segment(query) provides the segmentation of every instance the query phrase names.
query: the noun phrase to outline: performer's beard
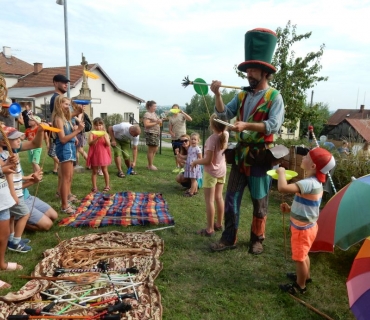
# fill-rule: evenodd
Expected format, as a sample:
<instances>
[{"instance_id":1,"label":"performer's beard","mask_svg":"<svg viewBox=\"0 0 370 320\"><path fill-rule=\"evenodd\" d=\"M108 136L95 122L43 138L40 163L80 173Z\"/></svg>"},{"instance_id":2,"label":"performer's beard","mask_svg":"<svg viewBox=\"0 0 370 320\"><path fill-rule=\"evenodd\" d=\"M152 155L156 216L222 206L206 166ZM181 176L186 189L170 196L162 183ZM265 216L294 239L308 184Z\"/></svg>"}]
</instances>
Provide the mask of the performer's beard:
<instances>
[{"instance_id":1,"label":"performer's beard","mask_svg":"<svg viewBox=\"0 0 370 320\"><path fill-rule=\"evenodd\" d=\"M262 79L262 77L258 80L254 78L250 77L248 77L248 80L251 88L254 89L258 86Z\"/></svg>"}]
</instances>

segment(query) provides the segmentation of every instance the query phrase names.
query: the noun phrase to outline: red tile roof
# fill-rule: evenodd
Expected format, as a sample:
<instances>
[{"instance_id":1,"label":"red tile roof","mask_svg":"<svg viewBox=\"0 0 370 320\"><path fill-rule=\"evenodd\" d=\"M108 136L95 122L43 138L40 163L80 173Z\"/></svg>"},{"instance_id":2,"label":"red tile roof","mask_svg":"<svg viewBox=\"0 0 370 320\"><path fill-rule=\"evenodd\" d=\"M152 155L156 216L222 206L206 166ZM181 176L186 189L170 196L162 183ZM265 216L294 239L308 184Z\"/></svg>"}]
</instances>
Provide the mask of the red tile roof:
<instances>
[{"instance_id":1,"label":"red tile roof","mask_svg":"<svg viewBox=\"0 0 370 320\"><path fill-rule=\"evenodd\" d=\"M57 74L61 74L66 75L66 67L54 67L52 68L43 68L38 74L34 74L32 68L32 72L23 77L21 77L18 81L12 88L31 87L53 87L53 77ZM70 66L70 75L71 87L75 87L82 77L83 67L81 64L76 66ZM94 64L89 64L88 67L89 70L96 65Z\"/></svg>"},{"instance_id":2,"label":"red tile roof","mask_svg":"<svg viewBox=\"0 0 370 320\"><path fill-rule=\"evenodd\" d=\"M66 75L66 67L55 67L53 68L43 68L39 73L35 74L32 72L19 79L17 83L10 88L37 87L49 87L53 86L53 77L57 74L61 74ZM146 101L118 88L117 86L102 68L97 64L88 64L86 68L90 71L97 69L112 86L116 92L129 96L136 100L140 102L144 102ZM77 86L82 80L83 65L77 65L75 66L70 66L70 84L72 88ZM36 96L41 96L47 93L35 95Z\"/></svg>"},{"instance_id":3,"label":"red tile roof","mask_svg":"<svg viewBox=\"0 0 370 320\"><path fill-rule=\"evenodd\" d=\"M34 71L34 69L33 65L28 63L13 56L9 58L5 57L4 53L0 51L0 70L1 74L10 75L22 76Z\"/></svg>"},{"instance_id":4,"label":"red tile roof","mask_svg":"<svg viewBox=\"0 0 370 320\"><path fill-rule=\"evenodd\" d=\"M370 119L344 119L363 137L365 141L370 141Z\"/></svg>"},{"instance_id":5,"label":"red tile roof","mask_svg":"<svg viewBox=\"0 0 370 320\"><path fill-rule=\"evenodd\" d=\"M327 125L330 125L335 126L342 122L343 120L348 119L370 119L370 110L352 109L339 109L327 120Z\"/></svg>"}]
</instances>

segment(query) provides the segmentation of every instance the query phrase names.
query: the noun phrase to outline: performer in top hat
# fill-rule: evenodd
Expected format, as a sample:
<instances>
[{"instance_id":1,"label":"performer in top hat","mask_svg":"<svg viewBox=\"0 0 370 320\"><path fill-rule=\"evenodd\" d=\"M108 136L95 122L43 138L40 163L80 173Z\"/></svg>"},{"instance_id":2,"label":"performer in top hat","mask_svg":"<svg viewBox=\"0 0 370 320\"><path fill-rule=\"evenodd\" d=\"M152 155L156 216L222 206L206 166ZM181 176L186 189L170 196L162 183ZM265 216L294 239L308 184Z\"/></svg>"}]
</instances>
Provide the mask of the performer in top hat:
<instances>
[{"instance_id":1,"label":"performer in top hat","mask_svg":"<svg viewBox=\"0 0 370 320\"><path fill-rule=\"evenodd\" d=\"M212 251L219 251L236 248L237 233L239 225L240 209L244 188L249 187L253 208L253 219L251 224L249 253L261 254L263 250L262 242L265 238L265 230L267 214L268 198L271 182L270 177L265 173L273 167L265 158L266 150L271 147L274 140L274 136L280 128L284 120L284 106L282 97L278 90L270 87L268 82L277 70L271 63L277 40L276 33L270 30L258 28L248 31L245 35L245 61L238 66L239 70L246 73L250 85L249 90L240 92L228 104L224 105L220 91L221 82L217 80L212 81L211 88L215 95L216 102L215 111L219 118L226 120L237 117L233 130L237 132L236 163L232 165L228 183L225 201L225 227L220 241L211 245ZM246 129L249 133L241 132Z\"/></svg>"}]
</instances>

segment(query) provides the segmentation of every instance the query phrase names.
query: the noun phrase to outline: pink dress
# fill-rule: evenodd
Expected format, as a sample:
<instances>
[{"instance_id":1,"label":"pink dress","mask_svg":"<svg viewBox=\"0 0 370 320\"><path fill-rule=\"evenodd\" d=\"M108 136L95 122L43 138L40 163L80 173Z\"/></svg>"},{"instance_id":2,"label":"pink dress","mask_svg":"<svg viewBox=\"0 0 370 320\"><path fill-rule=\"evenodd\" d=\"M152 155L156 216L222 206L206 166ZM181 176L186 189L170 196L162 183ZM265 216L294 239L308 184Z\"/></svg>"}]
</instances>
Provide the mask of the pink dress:
<instances>
[{"instance_id":1,"label":"pink dress","mask_svg":"<svg viewBox=\"0 0 370 320\"><path fill-rule=\"evenodd\" d=\"M96 144L92 145L89 146L89 148L87 160L87 166L106 166L110 165L112 160L111 155L111 151L110 146L106 145L104 136L102 137L97 140ZM93 135L93 139L94 139L98 136Z\"/></svg>"}]
</instances>

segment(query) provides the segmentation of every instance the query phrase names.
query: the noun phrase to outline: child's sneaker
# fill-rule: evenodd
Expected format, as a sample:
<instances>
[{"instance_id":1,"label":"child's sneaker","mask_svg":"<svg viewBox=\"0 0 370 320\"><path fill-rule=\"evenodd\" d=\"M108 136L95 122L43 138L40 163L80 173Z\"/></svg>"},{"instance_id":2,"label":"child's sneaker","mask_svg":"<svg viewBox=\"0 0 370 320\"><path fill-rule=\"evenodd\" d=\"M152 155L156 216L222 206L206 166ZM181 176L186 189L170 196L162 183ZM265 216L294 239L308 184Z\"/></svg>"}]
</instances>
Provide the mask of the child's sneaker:
<instances>
[{"instance_id":1,"label":"child's sneaker","mask_svg":"<svg viewBox=\"0 0 370 320\"><path fill-rule=\"evenodd\" d=\"M181 168L178 167L173 170L171 171L174 173L179 173L181 169Z\"/></svg>"},{"instance_id":2,"label":"child's sneaker","mask_svg":"<svg viewBox=\"0 0 370 320\"><path fill-rule=\"evenodd\" d=\"M31 242L31 240L26 238L23 239L22 240L21 238L20 243L25 245ZM11 244L10 240L9 242L8 240L8 247L9 245L10 244Z\"/></svg>"},{"instance_id":3,"label":"child's sneaker","mask_svg":"<svg viewBox=\"0 0 370 320\"><path fill-rule=\"evenodd\" d=\"M21 253L26 253L32 250L32 248L21 242L17 243L19 244L15 244L12 242L10 243L8 243L8 248L9 250Z\"/></svg>"}]
</instances>

